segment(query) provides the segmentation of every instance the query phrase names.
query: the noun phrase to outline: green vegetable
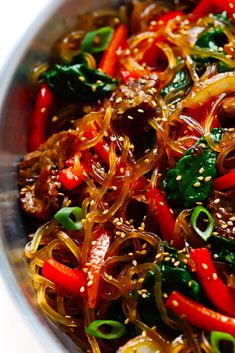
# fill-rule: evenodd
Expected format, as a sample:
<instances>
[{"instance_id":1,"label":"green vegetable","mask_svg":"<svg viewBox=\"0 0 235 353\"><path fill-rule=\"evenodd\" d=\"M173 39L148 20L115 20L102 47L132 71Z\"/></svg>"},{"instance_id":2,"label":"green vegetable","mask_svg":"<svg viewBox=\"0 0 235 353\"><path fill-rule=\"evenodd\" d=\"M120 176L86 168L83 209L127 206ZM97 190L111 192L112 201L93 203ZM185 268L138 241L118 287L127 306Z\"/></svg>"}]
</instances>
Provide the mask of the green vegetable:
<instances>
[{"instance_id":1,"label":"green vegetable","mask_svg":"<svg viewBox=\"0 0 235 353\"><path fill-rule=\"evenodd\" d=\"M203 240L207 241L208 239L212 234L214 226L214 220L210 213L205 207L201 206L197 206L193 211L191 217L191 223L194 229ZM201 230L198 225L197 222L198 224L199 217L202 213L204 218L205 216L203 215L206 215L207 226L205 230Z\"/></svg>"},{"instance_id":2,"label":"green vegetable","mask_svg":"<svg viewBox=\"0 0 235 353\"><path fill-rule=\"evenodd\" d=\"M210 50L226 55L226 53L221 48L228 42L227 37L221 28L217 27L212 27L205 30L198 38L195 45L201 48L211 49ZM197 63L197 69L200 70L201 68L214 62L217 62L217 69L219 73L223 72L227 72L233 70L233 68L224 62L209 56L209 53L208 57L193 56L194 61ZM213 15L215 19L227 25L231 25L231 21L228 19L226 11L219 14Z\"/></svg>"},{"instance_id":3,"label":"green vegetable","mask_svg":"<svg viewBox=\"0 0 235 353\"><path fill-rule=\"evenodd\" d=\"M121 337L126 333L126 329L124 325L121 323L117 321L111 320L95 320L86 328L86 332L91 335L100 338L111 340L116 339ZM107 329L108 333L102 332L102 327L103 325L103 330Z\"/></svg>"},{"instance_id":4,"label":"green vegetable","mask_svg":"<svg viewBox=\"0 0 235 353\"><path fill-rule=\"evenodd\" d=\"M64 65L56 65L50 70L46 72L42 75L43 80L47 82L47 83L55 93L60 95L61 97L77 99L82 99L88 101L96 101L103 98L117 87L118 82L114 80L109 76L98 70L92 69L88 66L87 62L84 58L82 54L73 59L72 63Z\"/></svg>"},{"instance_id":5,"label":"green vegetable","mask_svg":"<svg viewBox=\"0 0 235 353\"><path fill-rule=\"evenodd\" d=\"M212 250L214 254L217 254L218 258L223 261L227 263L231 268L235 268L235 240L231 239L227 239L223 237L219 236L214 236L211 238L212 244Z\"/></svg>"},{"instance_id":6,"label":"green vegetable","mask_svg":"<svg viewBox=\"0 0 235 353\"><path fill-rule=\"evenodd\" d=\"M177 290L183 293L187 293L187 295L191 295L192 297L197 298L199 294L200 290L200 287L198 283L194 280L192 278L188 270L181 268L174 267L174 268L167 265L161 265L160 267L162 275L162 286L163 292L170 293L175 290Z\"/></svg>"},{"instance_id":7,"label":"green vegetable","mask_svg":"<svg viewBox=\"0 0 235 353\"><path fill-rule=\"evenodd\" d=\"M235 337L234 337L230 334L218 331L212 331L210 335L210 338L211 344L213 348L215 353L222 353L222 352L219 346L220 342L220 341L224 341L231 342L233 345L233 351L230 351L234 353L235 353Z\"/></svg>"},{"instance_id":8,"label":"green vegetable","mask_svg":"<svg viewBox=\"0 0 235 353\"><path fill-rule=\"evenodd\" d=\"M112 37L114 31L112 27L103 27L98 29L94 31L92 31L86 34L81 44L80 51L83 52L87 52L92 54L104 51L107 47Z\"/></svg>"},{"instance_id":9,"label":"green vegetable","mask_svg":"<svg viewBox=\"0 0 235 353\"><path fill-rule=\"evenodd\" d=\"M180 90L184 91L189 88L190 85L191 87L191 80L187 70L183 69L183 70L176 72L176 73L171 81L168 85L161 89L161 96L164 97L172 91L176 90Z\"/></svg>"},{"instance_id":10,"label":"green vegetable","mask_svg":"<svg viewBox=\"0 0 235 353\"><path fill-rule=\"evenodd\" d=\"M232 24L231 20L228 16L227 12L225 11L223 11L223 12L215 14L213 14L213 17L217 20L228 26L230 26Z\"/></svg>"},{"instance_id":11,"label":"green vegetable","mask_svg":"<svg viewBox=\"0 0 235 353\"><path fill-rule=\"evenodd\" d=\"M214 51L219 51L219 48L224 46L225 43L226 45L227 39L227 38L223 31L219 28L217 27L213 27L205 31L200 35L195 44L195 45L200 47L203 48L208 48L213 50Z\"/></svg>"},{"instance_id":12,"label":"green vegetable","mask_svg":"<svg viewBox=\"0 0 235 353\"><path fill-rule=\"evenodd\" d=\"M81 230L83 226L82 221L81 223L82 217L82 215L81 208L77 207L63 207L65 208L61 208L54 216L54 217L65 229L70 230ZM75 219L75 221L74 222L71 217L72 215Z\"/></svg>"},{"instance_id":13,"label":"green vegetable","mask_svg":"<svg viewBox=\"0 0 235 353\"><path fill-rule=\"evenodd\" d=\"M176 200L179 204L183 204L185 208L194 206L196 202L202 201L209 197L211 185L216 175L216 164L217 152L211 149L206 140L203 136L194 146L187 150L183 157L178 162L175 168L168 171L165 179L163 182L163 186L166 192L168 199ZM222 134L222 129L213 129L211 132L211 136L216 144L219 142ZM203 176L203 180L199 180L202 178Z\"/></svg>"}]
</instances>

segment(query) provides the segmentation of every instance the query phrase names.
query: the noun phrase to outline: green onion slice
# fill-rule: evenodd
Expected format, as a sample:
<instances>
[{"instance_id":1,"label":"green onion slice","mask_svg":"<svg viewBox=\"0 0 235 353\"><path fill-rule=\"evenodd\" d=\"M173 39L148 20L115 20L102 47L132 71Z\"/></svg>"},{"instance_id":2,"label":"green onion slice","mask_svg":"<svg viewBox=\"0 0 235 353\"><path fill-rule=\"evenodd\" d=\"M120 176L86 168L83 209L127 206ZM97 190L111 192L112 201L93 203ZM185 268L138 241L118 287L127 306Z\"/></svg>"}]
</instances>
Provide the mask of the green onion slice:
<instances>
[{"instance_id":1,"label":"green onion slice","mask_svg":"<svg viewBox=\"0 0 235 353\"><path fill-rule=\"evenodd\" d=\"M211 235L213 231L214 225L214 220L210 213L205 207L201 206L196 206L198 207L195 207L191 216L191 223L194 229L203 240L207 241L207 240ZM205 230L201 230L198 226L197 223L199 216L202 212L206 218L208 224Z\"/></svg>"},{"instance_id":2,"label":"green onion slice","mask_svg":"<svg viewBox=\"0 0 235 353\"><path fill-rule=\"evenodd\" d=\"M81 223L82 218L82 215L81 208L77 207L63 207L65 208L61 208L54 216L55 219L67 230L81 230L83 226L82 221ZM70 217L73 216L75 220L74 220Z\"/></svg>"},{"instance_id":3,"label":"green onion slice","mask_svg":"<svg viewBox=\"0 0 235 353\"><path fill-rule=\"evenodd\" d=\"M221 353L221 351L219 347L219 344L221 340L226 341L228 341L232 343L233 345L233 351L231 352L235 353L235 337L234 337L230 334L218 331L212 331L210 335L210 338L211 344L215 352L216 353Z\"/></svg>"},{"instance_id":4,"label":"green onion slice","mask_svg":"<svg viewBox=\"0 0 235 353\"><path fill-rule=\"evenodd\" d=\"M87 33L84 38L81 44L80 51L83 52L87 52L92 54L104 51L107 47L112 37L114 31L112 27L107 26L105 27L99 28L98 30Z\"/></svg>"},{"instance_id":5,"label":"green onion slice","mask_svg":"<svg viewBox=\"0 0 235 353\"><path fill-rule=\"evenodd\" d=\"M96 337L110 340L119 338L125 334L126 330L125 326L121 323L117 321L109 320L95 320L86 328L86 332L91 335ZM107 329L108 333L104 333L104 329ZM101 329L103 325L103 332Z\"/></svg>"}]
</instances>

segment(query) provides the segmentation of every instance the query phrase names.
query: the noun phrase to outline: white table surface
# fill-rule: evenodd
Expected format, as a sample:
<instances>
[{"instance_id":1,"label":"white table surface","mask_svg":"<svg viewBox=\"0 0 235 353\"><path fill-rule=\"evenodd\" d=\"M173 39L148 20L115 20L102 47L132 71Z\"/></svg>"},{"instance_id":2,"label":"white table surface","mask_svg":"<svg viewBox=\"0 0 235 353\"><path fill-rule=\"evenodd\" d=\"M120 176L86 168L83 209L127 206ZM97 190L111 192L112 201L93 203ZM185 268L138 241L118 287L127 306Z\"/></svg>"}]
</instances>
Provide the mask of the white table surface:
<instances>
[{"instance_id":1,"label":"white table surface","mask_svg":"<svg viewBox=\"0 0 235 353\"><path fill-rule=\"evenodd\" d=\"M2 277L0 271L0 351L8 353L43 353L44 351L39 342L36 338L29 326L29 322L22 320L22 315L18 306L6 285L5 281ZM40 10L50 1L48 0L0 0L0 70L16 43Z\"/></svg>"}]
</instances>

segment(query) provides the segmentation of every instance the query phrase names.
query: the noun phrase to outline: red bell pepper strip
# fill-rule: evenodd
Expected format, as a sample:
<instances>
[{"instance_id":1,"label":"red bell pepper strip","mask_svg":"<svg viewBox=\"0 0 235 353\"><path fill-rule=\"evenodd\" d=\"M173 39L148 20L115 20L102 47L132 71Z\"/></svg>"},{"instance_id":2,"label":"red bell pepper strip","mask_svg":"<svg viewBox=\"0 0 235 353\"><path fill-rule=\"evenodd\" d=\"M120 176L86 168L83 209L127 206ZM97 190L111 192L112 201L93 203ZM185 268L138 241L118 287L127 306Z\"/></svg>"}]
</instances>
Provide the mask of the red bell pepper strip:
<instances>
[{"instance_id":1,"label":"red bell pepper strip","mask_svg":"<svg viewBox=\"0 0 235 353\"><path fill-rule=\"evenodd\" d=\"M169 21L177 17L178 16L183 16L184 14L183 12L179 11L171 11L162 15L156 19L156 24L151 24L150 22L150 29L154 31L155 31L166 25L168 22Z\"/></svg>"},{"instance_id":2,"label":"red bell pepper strip","mask_svg":"<svg viewBox=\"0 0 235 353\"><path fill-rule=\"evenodd\" d=\"M199 248L195 249L191 249L190 256L196 266L196 274L201 285L208 297L211 302L218 310L228 315L235 316L235 299L229 289L219 277L217 273L216 269L211 259L210 254L207 248Z\"/></svg>"},{"instance_id":3,"label":"red bell pepper strip","mask_svg":"<svg viewBox=\"0 0 235 353\"><path fill-rule=\"evenodd\" d=\"M27 150L30 152L38 148L46 139L46 128L49 115L54 102L53 94L51 90L44 82L41 86L36 98L35 106L29 123L30 124L29 129L29 135L27 143Z\"/></svg>"},{"instance_id":4,"label":"red bell pepper strip","mask_svg":"<svg viewBox=\"0 0 235 353\"><path fill-rule=\"evenodd\" d=\"M157 189L152 187L150 187L148 192L147 193L147 202L150 207L151 203L153 205L154 215L156 218L159 224L162 237L162 239L166 241L170 244L172 244L172 241L175 246L177 245L175 244L174 243L174 234L175 222L175 218L167 204L166 199L164 193Z\"/></svg>"},{"instance_id":5,"label":"red bell pepper strip","mask_svg":"<svg viewBox=\"0 0 235 353\"><path fill-rule=\"evenodd\" d=\"M106 254L111 242L111 235L109 231L103 228L98 228L95 233L95 236L90 249L89 257L88 286L87 288L88 292L88 304L90 308L94 308L96 305L99 288L100 280L100 270L105 258ZM90 280L90 286L89 283L89 278Z\"/></svg>"},{"instance_id":6,"label":"red bell pepper strip","mask_svg":"<svg viewBox=\"0 0 235 353\"><path fill-rule=\"evenodd\" d=\"M173 291L169 296L166 302L166 307L174 312L178 316L188 321L192 325L205 330L209 332L214 330L228 333L235 336L235 318L223 315L202 305L197 302L190 299L186 297L177 291Z\"/></svg>"},{"instance_id":7,"label":"red bell pepper strip","mask_svg":"<svg viewBox=\"0 0 235 353\"><path fill-rule=\"evenodd\" d=\"M235 170L233 171L228 173L220 177L216 178L212 185L213 188L217 190L227 190L235 187Z\"/></svg>"},{"instance_id":8,"label":"red bell pepper strip","mask_svg":"<svg viewBox=\"0 0 235 353\"><path fill-rule=\"evenodd\" d=\"M234 21L235 5L235 0L223 0L225 1L217 0L201 0L198 4L194 9L192 13L194 15L197 17L202 17L209 14L210 13L216 12L225 11L227 12L229 17Z\"/></svg>"},{"instance_id":9,"label":"red bell pepper strip","mask_svg":"<svg viewBox=\"0 0 235 353\"><path fill-rule=\"evenodd\" d=\"M66 266L56 261L56 260L52 258L45 261L42 268L42 272L43 276L62 288L68 292L75 295L82 296L86 295L87 287L87 276L83 270L79 269L73 269Z\"/></svg>"},{"instance_id":10,"label":"red bell pepper strip","mask_svg":"<svg viewBox=\"0 0 235 353\"><path fill-rule=\"evenodd\" d=\"M97 144L92 147L94 150L99 156L108 167L109 165L109 157L110 149L109 145L105 140L103 137ZM84 136L89 139L94 139L98 134L98 132L93 128L89 128L91 129L87 129L84 133Z\"/></svg>"},{"instance_id":11,"label":"red bell pepper strip","mask_svg":"<svg viewBox=\"0 0 235 353\"><path fill-rule=\"evenodd\" d=\"M69 190L71 190L75 188L81 184L84 180L85 179L84 170L82 166L82 164L80 169L78 169L73 166L71 166L60 171L59 174L58 180L60 181L63 186Z\"/></svg>"},{"instance_id":12,"label":"red bell pepper strip","mask_svg":"<svg viewBox=\"0 0 235 353\"><path fill-rule=\"evenodd\" d=\"M111 76L113 76L115 73L118 60L117 50L124 45L127 36L127 32L128 32L127 28L124 24L120 24L115 30L111 40L107 48L104 53L100 63L99 65L99 69L100 69L105 73Z\"/></svg>"},{"instance_id":13,"label":"red bell pepper strip","mask_svg":"<svg viewBox=\"0 0 235 353\"><path fill-rule=\"evenodd\" d=\"M192 14L198 18L201 17L205 16L212 12L214 12L215 8L214 1L212 0L202 0L196 5L197 6L193 9Z\"/></svg>"}]
</instances>

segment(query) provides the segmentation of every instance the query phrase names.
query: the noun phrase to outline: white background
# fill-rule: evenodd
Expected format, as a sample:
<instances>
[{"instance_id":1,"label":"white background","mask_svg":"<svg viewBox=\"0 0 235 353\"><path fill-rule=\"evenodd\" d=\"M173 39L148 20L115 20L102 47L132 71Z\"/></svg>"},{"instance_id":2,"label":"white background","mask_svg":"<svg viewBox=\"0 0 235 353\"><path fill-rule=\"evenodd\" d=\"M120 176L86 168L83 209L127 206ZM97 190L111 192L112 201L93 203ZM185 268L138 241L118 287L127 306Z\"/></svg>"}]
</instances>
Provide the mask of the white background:
<instances>
[{"instance_id":1,"label":"white background","mask_svg":"<svg viewBox=\"0 0 235 353\"><path fill-rule=\"evenodd\" d=\"M22 314L10 292L6 285L4 280L1 276L1 269L0 272L0 351L8 353L41 353L43 352L38 340L32 335L28 322L24 321ZM3 65L6 61L15 45L26 30L29 24L32 23L35 16L50 0L0 0L0 72Z\"/></svg>"}]
</instances>

